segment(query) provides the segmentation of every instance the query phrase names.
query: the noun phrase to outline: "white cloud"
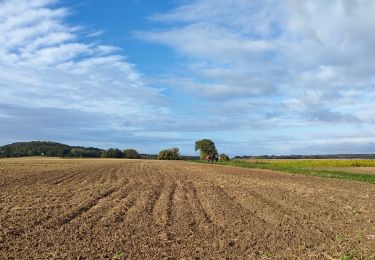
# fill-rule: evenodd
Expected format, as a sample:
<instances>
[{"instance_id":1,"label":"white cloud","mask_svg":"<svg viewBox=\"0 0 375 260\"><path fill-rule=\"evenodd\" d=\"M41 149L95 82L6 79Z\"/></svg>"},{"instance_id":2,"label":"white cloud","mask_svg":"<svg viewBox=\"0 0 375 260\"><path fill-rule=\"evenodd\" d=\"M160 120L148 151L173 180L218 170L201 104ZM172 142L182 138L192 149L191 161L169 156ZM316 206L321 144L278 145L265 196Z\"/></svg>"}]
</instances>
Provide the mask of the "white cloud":
<instances>
[{"instance_id":1,"label":"white cloud","mask_svg":"<svg viewBox=\"0 0 375 260\"><path fill-rule=\"evenodd\" d=\"M113 46L96 44L89 44L81 42L79 35L84 29L66 25L64 20L70 11L64 8L55 8L51 5L56 1L35 1L18 0L14 1L5 1L0 4L0 103L35 108L40 107L66 109L73 109L80 112L98 113L102 115L117 116L111 120L120 122L129 120L135 117L142 117L141 121L152 120L153 116L148 112L157 111L162 115L168 112L168 108L161 106L163 97L159 91L144 84L141 77L132 64L128 63L120 53L121 49ZM138 122L135 118L132 122Z\"/></svg>"},{"instance_id":2,"label":"white cloud","mask_svg":"<svg viewBox=\"0 0 375 260\"><path fill-rule=\"evenodd\" d=\"M295 0L283 1L246 1L242 0L224 1L203 0L186 3L164 14L158 14L151 17L153 21L174 25L151 31L135 32L135 36L141 39L171 46L180 54L189 59L185 62L192 84L186 84L189 80L179 83L184 87L199 95L214 98L219 95L223 99L252 99L257 96L267 96L272 102L271 106L279 107L291 100L295 100L294 105L279 112L280 117L293 117L298 120L326 123L329 122L356 123L367 120L358 105L350 111L348 93L356 93L356 100L350 99L356 103L365 103L374 110L374 103L365 97L375 93L375 51L375 37L372 32L375 25L373 17L375 10L375 3L358 0L312 1L299 1Z\"/></svg>"},{"instance_id":3,"label":"white cloud","mask_svg":"<svg viewBox=\"0 0 375 260\"><path fill-rule=\"evenodd\" d=\"M48 1L9 0L0 2L0 122L3 142L42 139L46 139L79 144L89 144L107 147L111 144L124 145L124 143L139 143L146 151L151 152L147 144L156 145L149 137L134 133L149 131L151 136L154 126L169 115L169 106L161 92L157 89L145 84L142 77L133 64L130 64L122 53L122 48L98 43L87 43L87 37L97 37L100 33L90 35L85 29L68 25L65 20L69 14L70 9L53 7L57 1ZM164 134L164 141L175 138Z\"/></svg>"},{"instance_id":4,"label":"white cloud","mask_svg":"<svg viewBox=\"0 0 375 260\"><path fill-rule=\"evenodd\" d=\"M57 0L8 0L0 2L0 130L9 136L8 140L16 140L28 137L38 139L45 137L74 141L84 140L91 144L125 142L134 144L138 141L145 147L152 142L154 147L174 142L183 145L182 150L189 153L193 141L205 135L216 140L228 149L233 145L232 153L240 153L245 149L255 149L260 153L287 153L308 147L317 152L319 148L350 147L359 151L370 150L374 145L359 147L374 138L369 134L375 123L375 51L374 19L375 3L363 0L303 1L251 0L211 0L177 1L180 5L167 13L153 15L151 19L156 28L152 30L133 32L136 38L168 46L175 51L177 60L163 75L142 75L133 64L128 62L121 48L94 42L103 32L68 25L65 21L71 10L57 7ZM348 136L341 136L341 132L347 132Z\"/></svg>"},{"instance_id":5,"label":"white cloud","mask_svg":"<svg viewBox=\"0 0 375 260\"><path fill-rule=\"evenodd\" d=\"M273 44L267 41L252 39L219 26L212 24L199 22L194 24L188 25L182 28L178 28L160 32L139 32L135 33L136 36L144 39L161 43L167 44L175 48L180 52L194 56L208 58L215 56L222 62L231 62L235 59L248 59L266 52L273 50Z\"/></svg>"}]
</instances>

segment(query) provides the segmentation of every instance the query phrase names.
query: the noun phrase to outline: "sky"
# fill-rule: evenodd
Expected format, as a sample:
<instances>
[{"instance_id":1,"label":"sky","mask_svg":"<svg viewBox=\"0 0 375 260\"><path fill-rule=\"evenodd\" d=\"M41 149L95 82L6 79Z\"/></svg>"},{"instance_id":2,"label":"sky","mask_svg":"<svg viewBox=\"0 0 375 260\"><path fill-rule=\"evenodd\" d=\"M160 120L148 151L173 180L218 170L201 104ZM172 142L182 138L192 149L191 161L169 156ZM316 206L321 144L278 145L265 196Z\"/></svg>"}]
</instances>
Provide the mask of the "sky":
<instances>
[{"instance_id":1,"label":"sky","mask_svg":"<svg viewBox=\"0 0 375 260\"><path fill-rule=\"evenodd\" d=\"M0 0L0 145L21 141L46 140L69 144L105 148L134 148L143 153L157 153L162 149L179 146L181 154L194 155L194 141L208 137L214 141L219 151L231 155L262 155L357 153L375 153L375 18L375 1L361 0L284 0L92 0Z\"/></svg>"}]
</instances>

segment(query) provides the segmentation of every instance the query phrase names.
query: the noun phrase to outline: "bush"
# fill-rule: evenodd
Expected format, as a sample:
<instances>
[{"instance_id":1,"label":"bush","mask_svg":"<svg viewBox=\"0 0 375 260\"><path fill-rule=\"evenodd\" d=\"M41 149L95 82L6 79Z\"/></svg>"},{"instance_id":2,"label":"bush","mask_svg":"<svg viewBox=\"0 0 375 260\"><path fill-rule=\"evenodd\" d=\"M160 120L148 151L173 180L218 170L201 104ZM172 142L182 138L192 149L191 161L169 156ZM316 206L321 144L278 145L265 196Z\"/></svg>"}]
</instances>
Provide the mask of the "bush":
<instances>
[{"instance_id":1,"label":"bush","mask_svg":"<svg viewBox=\"0 0 375 260\"><path fill-rule=\"evenodd\" d=\"M228 156L225 154L221 154L220 156L220 160L223 161L229 161L230 160L229 156Z\"/></svg>"},{"instance_id":2,"label":"bush","mask_svg":"<svg viewBox=\"0 0 375 260\"><path fill-rule=\"evenodd\" d=\"M140 159L141 157L141 155L134 149L125 149L123 152L123 154L124 158L133 159Z\"/></svg>"},{"instance_id":3,"label":"bush","mask_svg":"<svg viewBox=\"0 0 375 260\"><path fill-rule=\"evenodd\" d=\"M179 160L179 149L175 147L174 148L163 150L162 149L159 153L158 159L161 160Z\"/></svg>"}]
</instances>

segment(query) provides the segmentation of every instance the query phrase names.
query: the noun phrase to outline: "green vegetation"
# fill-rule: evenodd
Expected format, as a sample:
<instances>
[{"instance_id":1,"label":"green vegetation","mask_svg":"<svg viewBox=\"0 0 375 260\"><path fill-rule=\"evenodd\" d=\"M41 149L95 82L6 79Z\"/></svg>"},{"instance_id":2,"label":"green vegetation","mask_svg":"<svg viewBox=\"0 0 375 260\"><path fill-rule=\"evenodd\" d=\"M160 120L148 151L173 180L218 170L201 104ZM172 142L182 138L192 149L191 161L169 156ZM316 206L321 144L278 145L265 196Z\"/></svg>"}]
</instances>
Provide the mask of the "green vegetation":
<instances>
[{"instance_id":1,"label":"green vegetation","mask_svg":"<svg viewBox=\"0 0 375 260\"><path fill-rule=\"evenodd\" d=\"M115 148L111 148L107 150L100 149L92 147L71 146L55 142L45 141L32 141L30 142L21 142L0 146L0 158L22 157L33 156L61 157L64 158L116 158L139 159L145 159L154 160L158 159L158 154L140 154L136 149L126 149L122 151ZM183 156L179 155L177 150L178 159L183 160L196 160L200 158L197 156ZM176 155L171 156L176 159Z\"/></svg>"},{"instance_id":2,"label":"green vegetation","mask_svg":"<svg viewBox=\"0 0 375 260\"><path fill-rule=\"evenodd\" d=\"M23 142L15 143L3 146L0 147L0 157L4 158L13 157L36 156L41 156L64 157L100 157L103 150L92 147L88 148L76 146L71 146L64 144L53 142L49 142L34 141L30 142Z\"/></svg>"},{"instance_id":3,"label":"green vegetation","mask_svg":"<svg viewBox=\"0 0 375 260\"><path fill-rule=\"evenodd\" d=\"M249 168L257 168L266 169L291 173L295 174L310 175L314 176L330 178L345 179L366 182L375 184L375 175L367 174L344 172L338 169L328 170L318 169L318 167L323 167L318 163L324 161L283 161L272 162L266 161L254 161L256 162L248 161L233 160L226 162L222 162L222 164L230 165ZM333 167L327 163L323 166L329 167Z\"/></svg>"},{"instance_id":4,"label":"green vegetation","mask_svg":"<svg viewBox=\"0 0 375 260\"><path fill-rule=\"evenodd\" d=\"M234 159L244 160L251 159L264 159L268 160L275 159L324 159L375 159L375 154L357 154L359 153L353 154L348 153L346 154L329 154L301 155L261 155L251 156L247 155L239 156L235 156Z\"/></svg>"},{"instance_id":5,"label":"green vegetation","mask_svg":"<svg viewBox=\"0 0 375 260\"><path fill-rule=\"evenodd\" d=\"M141 155L134 149L125 149L123 152L123 156L124 158L133 159L140 159L141 157Z\"/></svg>"},{"instance_id":6,"label":"green vegetation","mask_svg":"<svg viewBox=\"0 0 375 260\"><path fill-rule=\"evenodd\" d=\"M353 165L364 166L375 166L375 160L340 160L342 162L335 162L339 160L306 160L301 161L297 160L281 161L276 160L268 161L263 160L259 161L249 160L244 161L242 160L232 160L228 161L223 161L219 164L248 168L252 168L265 169L290 173L329 178L345 179L350 180L365 182L375 184L375 174L355 173L341 171L339 166L334 167L334 165L342 165L341 167L348 167ZM331 167L334 169L321 169L323 163L323 167ZM206 162L202 160L194 162L199 162L204 163Z\"/></svg>"},{"instance_id":7,"label":"green vegetation","mask_svg":"<svg viewBox=\"0 0 375 260\"><path fill-rule=\"evenodd\" d=\"M123 158L123 153L118 149L111 148L107 150L102 152L102 153L101 157L104 158Z\"/></svg>"},{"instance_id":8,"label":"green vegetation","mask_svg":"<svg viewBox=\"0 0 375 260\"><path fill-rule=\"evenodd\" d=\"M180 157L179 153L179 149L175 147L174 148L163 150L162 149L159 153L158 159L161 160L179 160Z\"/></svg>"},{"instance_id":9,"label":"green vegetation","mask_svg":"<svg viewBox=\"0 0 375 260\"><path fill-rule=\"evenodd\" d=\"M344 239L343 238L343 237L338 234L336 234L335 238L336 242L341 243L342 243Z\"/></svg>"},{"instance_id":10,"label":"green vegetation","mask_svg":"<svg viewBox=\"0 0 375 260\"><path fill-rule=\"evenodd\" d=\"M341 256L340 256L339 260L353 260L358 259L354 256L350 255L343 255Z\"/></svg>"},{"instance_id":11,"label":"green vegetation","mask_svg":"<svg viewBox=\"0 0 375 260\"><path fill-rule=\"evenodd\" d=\"M203 139L195 142L195 151L201 150L200 151L200 159L203 160L205 159L207 155L210 155L212 157L217 155L218 153L215 146L214 142L208 139Z\"/></svg>"},{"instance_id":12,"label":"green vegetation","mask_svg":"<svg viewBox=\"0 0 375 260\"><path fill-rule=\"evenodd\" d=\"M63 157L96 158L141 158L141 156L136 150L132 149L127 149L122 152L121 150L112 148L106 150L90 147L89 148L77 146L71 146L64 144L53 142L45 141L33 141L29 142L23 142L15 143L3 146L0 147L0 158L20 157L33 156ZM146 159L154 155L141 155ZM152 157L155 159L156 156Z\"/></svg>"},{"instance_id":13,"label":"green vegetation","mask_svg":"<svg viewBox=\"0 0 375 260\"><path fill-rule=\"evenodd\" d=\"M125 257L125 253L121 251L116 252L113 256L112 259L120 259Z\"/></svg>"},{"instance_id":14,"label":"green vegetation","mask_svg":"<svg viewBox=\"0 0 375 260\"><path fill-rule=\"evenodd\" d=\"M327 160L248 160L248 162L252 162L258 164L270 164L278 166L293 167L311 168L311 167L315 168L332 167L375 167L375 160L365 159L348 159L350 160L342 159L331 159Z\"/></svg>"},{"instance_id":15,"label":"green vegetation","mask_svg":"<svg viewBox=\"0 0 375 260\"><path fill-rule=\"evenodd\" d=\"M229 156L228 156L225 154L220 154L220 160L223 161L229 161L230 160Z\"/></svg>"}]
</instances>

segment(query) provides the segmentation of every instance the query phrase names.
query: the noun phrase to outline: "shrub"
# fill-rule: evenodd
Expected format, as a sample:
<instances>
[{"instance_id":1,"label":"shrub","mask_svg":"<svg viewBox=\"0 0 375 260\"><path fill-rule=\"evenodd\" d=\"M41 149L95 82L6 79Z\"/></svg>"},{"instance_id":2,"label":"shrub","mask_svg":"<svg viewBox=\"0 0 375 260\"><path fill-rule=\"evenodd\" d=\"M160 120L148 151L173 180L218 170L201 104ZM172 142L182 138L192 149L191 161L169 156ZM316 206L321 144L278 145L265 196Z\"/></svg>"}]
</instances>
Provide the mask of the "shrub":
<instances>
[{"instance_id":1,"label":"shrub","mask_svg":"<svg viewBox=\"0 0 375 260\"><path fill-rule=\"evenodd\" d=\"M174 148L163 150L160 151L158 157L159 160L179 160L179 149L175 147Z\"/></svg>"},{"instance_id":2,"label":"shrub","mask_svg":"<svg viewBox=\"0 0 375 260\"><path fill-rule=\"evenodd\" d=\"M221 154L220 156L220 160L223 161L229 161L230 160L229 156L228 156L225 154Z\"/></svg>"}]
</instances>

